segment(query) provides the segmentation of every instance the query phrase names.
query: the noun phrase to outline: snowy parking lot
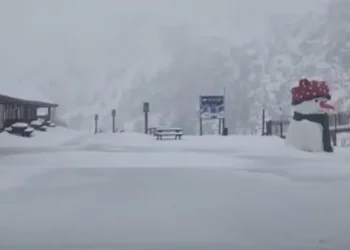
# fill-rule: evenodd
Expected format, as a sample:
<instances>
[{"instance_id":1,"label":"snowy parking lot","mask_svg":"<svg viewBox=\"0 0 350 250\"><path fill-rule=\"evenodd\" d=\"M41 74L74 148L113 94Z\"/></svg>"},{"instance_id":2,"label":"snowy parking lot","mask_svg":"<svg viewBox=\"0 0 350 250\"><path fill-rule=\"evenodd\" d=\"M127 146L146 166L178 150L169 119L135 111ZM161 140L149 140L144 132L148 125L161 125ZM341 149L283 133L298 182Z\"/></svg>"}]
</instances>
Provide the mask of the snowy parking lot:
<instances>
[{"instance_id":1,"label":"snowy parking lot","mask_svg":"<svg viewBox=\"0 0 350 250\"><path fill-rule=\"evenodd\" d=\"M282 139L270 137L234 136L222 137L218 136L186 137L180 141L156 141L152 136L130 133L89 135L61 129L59 135L50 132L30 139L19 138L7 135L0 135L0 140L5 138L9 143L0 143L0 249L214 249L345 249L349 244L350 226L350 196L347 191L350 187L350 148L337 148L334 154L300 152L284 146Z\"/></svg>"}]
</instances>

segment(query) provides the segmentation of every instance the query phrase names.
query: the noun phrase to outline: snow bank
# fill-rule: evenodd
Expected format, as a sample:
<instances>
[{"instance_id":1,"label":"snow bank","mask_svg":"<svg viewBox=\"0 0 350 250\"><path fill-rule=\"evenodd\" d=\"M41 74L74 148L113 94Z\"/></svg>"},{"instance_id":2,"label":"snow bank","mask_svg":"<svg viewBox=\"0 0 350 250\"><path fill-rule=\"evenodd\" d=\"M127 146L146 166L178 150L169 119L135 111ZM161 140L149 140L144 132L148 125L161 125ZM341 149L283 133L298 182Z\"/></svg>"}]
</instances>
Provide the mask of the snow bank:
<instances>
[{"instance_id":1,"label":"snow bank","mask_svg":"<svg viewBox=\"0 0 350 250\"><path fill-rule=\"evenodd\" d=\"M350 160L349 148L335 148L335 152L331 154L322 152L312 153L301 151L285 145L285 141L277 137L247 136L195 136L186 136L181 140L169 140L157 141L154 136L134 133L101 134L90 136L87 140L79 142L81 149L96 152L123 153L138 153L143 157L144 153L150 153L154 152L161 153L188 153L218 155L225 157L239 159L247 159L251 161L259 161L263 164L270 163L273 165L278 165L278 169L272 169L273 172L281 171L281 166L288 163L294 163L297 165L304 162L318 162L327 169L328 166L334 165L334 162L346 162ZM133 160L131 161L135 165L139 165ZM177 165L177 160L173 163Z\"/></svg>"},{"instance_id":2,"label":"snow bank","mask_svg":"<svg viewBox=\"0 0 350 250\"><path fill-rule=\"evenodd\" d=\"M33 131L33 137L29 138L12 135L6 132L0 133L0 151L3 149L15 148L34 147L46 147L57 146L62 144L68 141L83 135L83 133L78 131L65 128L61 127L54 128L50 128L47 132Z\"/></svg>"},{"instance_id":3,"label":"snow bank","mask_svg":"<svg viewBox=\"0 0 350 250\"><path fill-rule=\"evenodd\" d=\"M36 169L38 168L48 170L53 163L50 159L57 158L58 153L63 157L55 165L62 169L68 168L69 169L94 169L99 168L103 169L128 168L214 168L222 167L229 168L233 167L231 159L226 159L220 155L204 154L193 152L119 152L113 156L110 152L96 152L76 151L66 151L62 152L50 152L31 154L30 155L24 154L18 155L14 158L6 158L6 166L12 166L25 165L27 161L34 163ZM247 161L237 159L235 165L243 164ZM84 164L82 164L82 159L84 159Z\"/></svg>"},{"instance_id":4,"label":"snow bank","mask_svg":"<svg viewBox=\"0 0 350 250\"><path fill-rule=\"evenodd\" d=\"M113 134L109 133L105 134L98 134L91 137L82 144L85 148L98 148L111 149L121 147L142 147L150 149L161 149L165 150L170 149L196 150L200 151L223 152L253 152L256 154L276 154L277 151L280 154L291 154L289 153L297 150L285 148L284 141L278 137L244 136L235 136L237 135L227 136L210 135L206 136L190 136L184 135L183 140L156 140L154 136L137 133L130 133L127 132L123 133L117 133Z\"/></svg>"},{"instance_id":5,"label":"snow bank","mask_svg":"<svg viewBox=\"0 0 350 250\"><path fill-rule=\"evenodd\" d=\"M155 145L156 142L154 137L150 135L141 134L141 133L126 132L124 133L102 133L91 136L91 137L83 143L87 146L92 145L96 145L117 146L122 146L120 145L129 146L148 146Z\"/></svg>"}]
</instances>

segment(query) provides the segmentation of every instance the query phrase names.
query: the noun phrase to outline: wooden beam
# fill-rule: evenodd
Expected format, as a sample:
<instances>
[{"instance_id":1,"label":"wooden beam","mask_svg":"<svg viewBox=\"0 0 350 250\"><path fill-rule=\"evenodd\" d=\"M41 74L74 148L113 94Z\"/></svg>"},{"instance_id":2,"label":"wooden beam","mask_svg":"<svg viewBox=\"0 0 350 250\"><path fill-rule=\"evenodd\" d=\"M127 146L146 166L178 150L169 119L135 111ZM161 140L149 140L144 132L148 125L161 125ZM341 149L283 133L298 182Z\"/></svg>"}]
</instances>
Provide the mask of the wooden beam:
<instances>
[{"instance_id":1,"label":"wooden beam","mask_svg":"<svg viewBox=\"0 0 350 250\"><path fill-rule=\"evenodd\" d=\"M58 107L58 104L51 103L39 101L32 100L28 100L12 97L0 94L0 104L12 104L17 105L15 104L32 105L38 107L38 108L41 107L45 108L46 107Z\"/></svg>"}]
</instances>

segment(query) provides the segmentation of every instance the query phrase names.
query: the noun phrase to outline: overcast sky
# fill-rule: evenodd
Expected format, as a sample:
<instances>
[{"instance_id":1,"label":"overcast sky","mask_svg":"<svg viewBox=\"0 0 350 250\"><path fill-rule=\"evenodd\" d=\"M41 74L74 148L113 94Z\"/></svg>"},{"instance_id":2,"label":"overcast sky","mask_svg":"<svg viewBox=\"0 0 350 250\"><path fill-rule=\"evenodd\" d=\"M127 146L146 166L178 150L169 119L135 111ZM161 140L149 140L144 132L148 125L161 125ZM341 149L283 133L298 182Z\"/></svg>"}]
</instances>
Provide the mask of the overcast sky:
<instances>
[{"instance_id":1,"label":"overcast sky","mask_svg":"<svg viewBox=\"0 0 350 250\"><path fill-rule=\"evenodd\" d=\"M157 28L172 25L189 27L192 31L201 34L228 37L235 43L241 43L247 41L261 32L264 18L272 14L292 14L305 13L311 10L319 10L327 0L0 0L0 67L14 72L23 70L34 65L45 65L63 60L62 55L68 53L73 57L82 59L88 53L90 59L101 54L102 50L106 52L114 47L118 47L126 53L139 53L130 45L135 43L143 45L143 50L154 50L158 45L159 36L157 34Z\"/></svg>"},{"instance_id":2,"label":"overcast sky","mask_svg":"<svg viewBox=\"0 0 350 250\"><path fill-rule=\"evenodd\" d=\"M108 36L110 32L116 32L121 28L126 28L130 23L139 24L146 21L156 26L166 25L170 23L177 24L186 24L208 32L217 33L224 35L230 33L248 37L260 28L263 18L270 14L283 13L304 13L310 10L319 9L326 0L212 0L0 0L0 34L13 35L12 40L17 36L37 36L49 39L49 34L57 32L64 33L68 36L77 29L88 30L100 30L109 32L103 36Z\"/></svg>"}]
</instances>

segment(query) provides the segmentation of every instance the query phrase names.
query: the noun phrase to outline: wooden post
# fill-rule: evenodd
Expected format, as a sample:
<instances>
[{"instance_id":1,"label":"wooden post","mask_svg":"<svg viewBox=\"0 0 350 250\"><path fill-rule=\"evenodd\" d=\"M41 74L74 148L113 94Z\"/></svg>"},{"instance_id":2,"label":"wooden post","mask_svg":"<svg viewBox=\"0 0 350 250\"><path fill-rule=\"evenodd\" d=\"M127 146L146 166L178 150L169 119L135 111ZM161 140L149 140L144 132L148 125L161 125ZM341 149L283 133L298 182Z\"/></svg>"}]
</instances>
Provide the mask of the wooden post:
<instances>
[{"instance_id":1,"label":"wooden post","mask_svg":"<svg viewBox=\"0 0 350 250\"><path fill-rule=\"evenodd\" d=\"M224 130L226 126L226 87L224 87L223 92L224 104L223 102L224 106L224 117L222 119L221 125L222 127L221 132L222 136L224 134Z\"/></svg>"},{"instance_id":2,"label":"wooden post","mask_svg":"<svg viewBox=\"0 0 350 250\"><path fill-rule=\"evenodd\" d=\"M337 132L338 118L338 114L335 114L334 117L334 124L335 128L334 126L333 144L335 146L337 146Z\"/></svg>"},{"instance_id":3,"label":"wooden post","mask_svg":"<svg viewBox=\"0 0 350 250\"><path fill-rule=\"evenodd\" d=\"M280 137L283 138L283 121L281 117L280 126Z\"/></svg>"},{"instance_id":4,"label":"wooden post","mask_svg":"<svg viewBox=\"0 0 350 250\"><path fill-rule=\"evenodd\" d=\"M221 123L222 127L222 133L225 133L223 132L226 127L226 121L225 123L226 119L225 117L223 118L222 119L222 125ZM225 112L225 114L226 114L226 113Z\"/></svg>"},{"instance_id":5,"label":"wooden post","mask_svg":"<svg viewBox=\"0 0 350 250\"><path fill-rule=\"evenodd\" d=\"M265 135L270 136L272 135L272 121L270 120L266 122L266 131Z\"/></svg>"},{"instance_id":6,"label":"wooden post","mask_svg":"<svg viewBox=\"0 0 350 250\"><path fill-rule=\"evenodd\" d=\"M265 109L263 109L262 112L262 136L266 135L265 134Z\"/></svg>"},{"instance_id":7,"label":"wooden post","mask_svg":"<svg viewBox=\"0 0 350 250\"><path fill-rule=\"evenodd\" d=\"M51 114L52 112L51 107L48 107L48 112L47 119L51 121L52 117L51 119Z\"/></svg>"},{"instance_id":8,"label":"wooden post","mask_svg":"<svg viewBox=\"0 0 350 250\"><path fill-rule=\"evenodd\" d=\"M199 99L199 113L198 111L199 119L199 135L202 136L203 134L203 120L201 114L201 103L202 97L200 94Z\"/></svg>"},{"instance_id":9,"label":"wooden post","mask_svg":"<svg viewBox=\"0 0 350 250\"><path fill-rule=\"evenodd\" d=\"M112 109L111 113L112 117L112 132L115 133L116 132L115 123L116 113L116 109Z\"/></svg>"},{"instance_id":10,"label":"wooden post","mask_svg":"<svg viewBox=\"0 0 350 250\"><path fill-rule=\"evenodd\" d=\"M95 126L94 130L95 132L93 133L97 134L98 132L98 121L99 117L98 114L95 114L94 116Z\"/></svg>"},{"instance_id":11,"label":"wooden post","mask_svg":"<svg viewBox=\"0 0 350 250\"><path fill-rule=\"evenodd\" d=\"M29 114L29 109L28 105L24 105L23 108L24 106L24 112L23 110L24 114L23 115L26 122L29 122L30 121Z\"/></svg>"},{"instance_id":12,"label":"wooden post","mask_svg":"<svg viewBox=\"0 0 350 250\"><path fill-rule=\"evenodd\" d=\"M149 106L149 102L144 102L143 104L144 120L144 133L147 134L148 134L148 120Z\"/></svg>"},{"instance_id":13,"label":"wooden post","mask_svg":"<svg viewBox=\"0 0 350 250\"><path fill-rule=\"evenodd\" d=\"M280 137L283 138L283 124L284 126L283 121L283 110L281 106L280 108L281 113L280 120Z\"/></svg>"}]
</instances>

